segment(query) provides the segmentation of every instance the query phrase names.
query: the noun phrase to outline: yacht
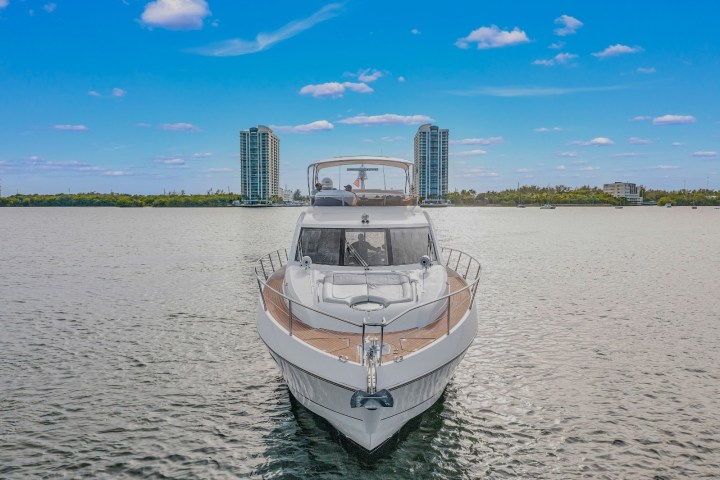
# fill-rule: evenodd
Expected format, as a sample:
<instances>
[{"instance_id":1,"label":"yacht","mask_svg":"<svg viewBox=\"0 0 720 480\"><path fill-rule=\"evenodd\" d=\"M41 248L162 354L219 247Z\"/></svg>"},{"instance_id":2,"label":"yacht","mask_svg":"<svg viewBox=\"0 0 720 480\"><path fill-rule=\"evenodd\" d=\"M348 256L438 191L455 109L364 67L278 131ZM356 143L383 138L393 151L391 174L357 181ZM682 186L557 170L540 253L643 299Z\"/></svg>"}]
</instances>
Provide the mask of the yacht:
<instances>
[{"instance_id":1,"label":"yacht","mask_svg":"<svg viewBox=\"0 0 720 480\"><path fill-rule=\"evenodd\" d=\"M325 419L351 441L371 453L384 444L410 420L428 409L439 399L478 331L475 301L481 268L479 262L467 253L440 246L428 213L420 208L411 184L413 163L398 158L361 156L330 158L308 166L308 187L322 186L313 196L311 205L300 214L289 248L271 252L257 261L255 273L259 289L257 330L279 369L292 395L305 407ZM386 188L383 180L378 182L382 188L367 188L368 171L382 175L393 169L406 185L401 189ZM357 171L356 189L335 190L329 171Z\"/></svg>"},{"instance_id":2,"label":"yacht","mask_svg":"<svg viewBox=\"0 0 720 480\"><path fill-rule=\"evenodd\" d=\"M445 199L426 199L421 202L419 206L426 208L441 208L450 206L453 204L449 200Z\"/></svg>"},{"instance_id":3,"label":"yacht","mask_svg":"<svg viewBox=\"0 0 720 480\"><path fill-rule=\"evenodd\" d=\"M548 203L546 203L542 205L541 204L540 209L555 209L556 207L555 205Z\"/></svg>"}]
</instances>

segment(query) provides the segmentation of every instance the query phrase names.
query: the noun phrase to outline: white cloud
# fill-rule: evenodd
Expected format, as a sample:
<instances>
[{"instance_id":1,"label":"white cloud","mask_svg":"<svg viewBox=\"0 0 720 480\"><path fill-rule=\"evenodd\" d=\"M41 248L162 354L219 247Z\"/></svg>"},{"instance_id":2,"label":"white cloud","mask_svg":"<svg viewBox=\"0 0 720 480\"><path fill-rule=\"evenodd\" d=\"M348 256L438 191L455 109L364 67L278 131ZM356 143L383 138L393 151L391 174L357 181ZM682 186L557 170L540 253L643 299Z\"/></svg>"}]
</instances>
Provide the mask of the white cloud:
<instances>
[{"instance_id":1,"label":"white cloud","mask_svg":"<svg viewBox=\"0 0 720 480\"><path fill-rule=\"evenodd\" d=\"M140 122L136 123L135 122L134 126L142 128L151 128L152 126L151 124Z\"/></svg>"},{"instance_id":2,"label":"white cloud","mask_svg":"<svg viewBox=\"0 0 720 480\"><path fill-rule=\"evenodd\" d=\"M656 73L656 69L653 67L645 68L643 67L639 67L635 70L639 73L645 74L649 74Z\"/></svg>"},{"instance_id":3,"label":"white cloud","mask_svg":"<svg viewBox=\"0 0 720 480\"><path fill-rule=\"evenodd\" d=\"M556 55L552 59L548 59L536 60L531 63L535 65L550 66L568 64L573 60L578 57L578 55L569 53L560 53Z\"/></svg>"},{"instance_id":4,"label":"white cloud","mask_svg":"<svg viewBox=\"0 0 720 480\"><path fill-rule=\"evenodd\" d=\"M147 4L140 18L144 24L153 27L159 27L174 30L190 30L201 29L203 25L203 19L211 14L206 0L156 0Z\"/></svg>"},{"instance_id":5,"label":"white cloud","mask_svg":"<svg viewBox=\"0 0 720 480\"><path fill-rule=\"evenodd\" d=\"M571 142L571 145L590 146L605 146L614 145L614 142L610 139L606 137L596 137L589 141L575 141Z\"/></svg>"},{"instance_id":6,"label":"white cloud","mask_svg":"<svg viewBox=\"0 0 720 480\"><path fill-rule=\"evenodd\" d=\"M484 155L488 153L484 150L480 149L473 149L475 150L471 150L455 152L450 153L450 155L456 157L477 156Z\"/></svg>"},{"instance_id":7,"label":"white cloud","mask_svg":"<svg viewBox=\"0 0 720 480\"><path fill-rule=\"evenodd\" d=\"M622 90L629 87L618 84L617 86L597 87L581 87L577 88L557 87L482 87L477 89L471 90L448 92L452 94L464 96L472 96L483 95L499 97L520 97L543 96L554 96L570 94Z\"/></svg>"},{"instance_id":8,"label":"white cloud","mask_svg":"<svg viewBox=\"0 0 720 480\"><path fill-rule=\"evenodd\" d=\"M122 97L126 95L126 91L120 88L113 88L112 91L112 96L117 97Z\"/></svg>"},{"instance_id":9,"label":"white cloud","mask_svg":"<svg viewBox=\"0 0 720 480\"><path fill-rule=\"evenodd\" d=\"M383 73L375 69L364 69L359 72L357 76L360 81L367 83L371 83L382 77Z\"/></svg>"},{"instance_id":10,"label":"white cloud","mask_svg":"<svg viewBox=\"0 0 720 480\"><path fill-rule=\"evenodd\" d=\"M652 117L643 115L639 116L636 116L631 119L633 121L644 121L652 119Z\"/></svg>"},{"instance_id":11,"label":"white cloud","mask_svg":"<svg viewBox=\"0 0 720 480\"><path fill-rule=\"evenodd\" d=\"M658 117L654 117L652 121L653 125L667 125L684 124L695 123L696 120L694 116L688 115L673 115L669 114Z\"/></svg>"},{"instance_id":12,"label":"white cloud","mask_svg":"<svg viewBox=\"0 0 720 480\"><path fill-rule=\"evenodd\" d=\"M647 157L647 153L626 152L628 153L620 153L613 155L614 157L623 158L643 157Z\"/></svg>"},{"instance_id":13,"label":"white cloud","mask_svg":"<svg viewBox=\"0 0 720 480\"><path fill-rule=\"evenodd\" d=\"M562 15L555 19L554 23L562 26L554 30L554 33L559 36L565 36L575 34L578 29L583 26L583 22L580 21L573 17L566 15Z\"/></svg>"},{"instance_id":14,"label":"white cloud","mask_svg":"<svg viewBox=\"0 0 720 480\"><path fill-rule=\"evenodd\" d=\"M89 129L87 126L83 125L58 124L60 125L55 125L51 128L55 130L66 131L88 131Z\"/></svg>"},{"instance_id":15,"label":"white cloud","mask_svg":"<svg viewBox=\"0 0 720 480\"><path fill-rule=\"evenodd\" d=\"M220 57L245 55L260 52L269 48L273 45L293 37L317 24L330 19L338 15L342 8L342 4L335 3L326 5L309 17L304 19L292 21L274 32L268 33L259 33L254 40L250 41L238 39L232 39L201 47L189 50L191 52L202 55Z\"/></svg>"},{"instance_id":16,"label":"white cloud","mask_svg":"<svg viewBox=\"0 0 720 480\"><path fill-rule=\"evenodd\" d=\"M120 170L112 171L109 170L104 172L104 175L109 176L129 176L133 175L132 173L125 171Z\"/></svg>"},{"instance_id":17,"label":"white cloud","mask_svg":"<svg viewBox=\"0 0 720 480\"><path fill-rule=\"evenodd\" d=\"M381 140L385 142L389 142L404 141L405 139L405 137L401 136L391 136L393 137L388 136L385 136L381 137Z\"/></svg>"},{"instance_id":18,"label":"white cloud","mask_svg":"<svg viewBox=\"0 0 720 480\"><path fill-rule=\"evenodd\" d=\"M565 165L559 165L554 168L557 170L564 170L566 169Z\"/></svg>"},{"instance_id":19,"label":"white cloud","mask_svg":"<svg viewBox=\"0 0 720 480\"><path fill-rule=\"evenodd\" d=\"M525 168L520 168L515 170L516 173L529 173L534 171L533 169Z\"/></svg>"},{"instance_id":20,"label":"white cloud","mask_svg":"<svg viewBox=\"0 0 720 480\"><path fill-rule=\"evenodd\" d=\"M559 127L547 128L549 127L541 127L539 128L535 128L533 131L541 133L549 132L553 131L554 132L558 132L563 130Z\"/></svg>"},{"instance_id":21,"label":"white cloud","mask_svg":"<svg viewBox=\"0 0 720 480\"><path fill-rule=\"evenodd\" d=\"M552 60L535 60L531 63L534 65L548 66L552 66L554 65L554 61Z\"/></svg>"},{"instance_id":22,"label":"white cloud","mask_svg":"<svg viewBox=\"0 0 720 480\"><path fill-rule=\"evenodd\" d=\"M90 96L99 97L102 95L100 93L94 90L91 90L86 93Z\"/></svg>"},{"instance_id":23,"label":"white cloud","mask_svg":"<svg viewBox=\"0 0 720 480\"><path fill-rule=\"evenodd\" d=\"M403 83L407 80L406 79L404 76L400 76L397 78L398 82Z\"/></svg>"},{"instance_id":24,"label":"white cloud","mask_svg":"<svg viewBox=\"0 0 720 480\"><path fill-rule=\"evenodd\" d=\"M271 126L272 129L279 132L292 133L308 133L316 131L332 130L334 127L334 125L326 120L319 120L307 124L292 126Z\"/></svg>"},{"instance_id":25,"label":"white cloud","mask_svg":"<svg viewBox=\"0 0 720 480\"><path fill-rule=\"evenodd\" d=\"M578 156L577 152L562 152L558 154L558 156L563 157L570 158L574 158L578 157Z\"/></svg>"},{"instance_id":26,"label":"white cloud","mask_svg":"<svg viewBox=\"0 0 720 480\"><path fill-rule=\"evenodd\" d=\"M226 173L234 171L230 168L213 168L205 170L208 173Z\"/></svg>"},{"instance_id":27,"label":"white cloud","mask_svg":"<svg viewBox=\"0 0 720 480\"><path fill-rule=\"evenodd\" d=\"M578 171L593 171L601 169L599 168L601 167L588 166L587 167L579 168Z\"/></svg>"},{"instance_id":28,"label":"white cloud","mask_svg":"<svg viewBox=\"0 0 720 480\"><path fill-rule=\"evenodd\" d=\"M461 171L461 177L499 177L499 174L494 172L489 172L483 168L477 168L473 169L466 169Z\"/></svg>"},{"instance_id":29,"label":"white cloud","mask_svg":"<svg viewBox=\"0 0 720 480\"><path fill-rule=\"evenodd\" d=\"M644 145L653 143L652 140L635 137L631 137L628 139L628 143L638 145Z\"/></svg>"},{"instance_id":30,"label":"white cloud","mask_svg":"<svg viewBox=\"0 0 720 480\"><path fill-rule=\"evenodd\" d=\"M654 166L648 168L651 169L658 169L662 170L667 169L677 169L681 167L675 165L671 165L661 164L662 165L658 165Z\"/></svg>"},{"instance_id":31,"label":"white cloud","mask_svg":"<svg viewBox=\"0 0 720 480\"><path fill-rule=\"evenodd\" d=\"M642 52L644 48L637 46L632 47L624 45L617 44L609 46L604 50L600 52L592 53L593 56L600 58L604 58L616 56L624 54L629 54Z\"/></svg>"},{"instance_id":32,"label":"white cloud","mask_svg":"<svg viewBox=\"0 0 720 480\"><path fill-rule=\"evenodd\" d=\"M718 156L718 152L714 151L697 151L692 153L692 156L697 157L713 158Z\"/></svg>"},{"instance_id":33,"label":"white cloud","mask_svg":"<svg viewBox=\"0 0 720 480\"><path fill-rule=\"evenodd\" d=\"M210 152L199 152L201 153L196 153L192 154L192 157L195 158L207 158L212 156L213 154Z\"/></svg>"},{"instance_id":34,"label":"white cloud","mask_svg":"<svg viewBox=\"0 0 720 480\"><path fill-rule=\"evenodd\" d=\"M186 161L180 158L172 158L170 159L159 159L154 162L156 163L168 165L184 165Z\"/></svg>"},{"instance_id":35,"label":"white cloud","mask_svg":"<svg viewBox=\"0 0 720 480\"><path fill-rule=\"evenodd\" d=\"M8 6L9 2L8 0L0 0L0 9L5 8Z\"/></svg>"},{"instance_id":36,"label":"white cloud","mask_svg":"<svg viewBox=\"0 0 720 480\"><path fill-rule=\"evenodd\" d=\"M57 5L54 3L48 3L44 5L43 8L47 13L51 13L56 9Z\"/></svg>"},{"instance_id":37,"label":"white cloud","mask_svg":"<svg viewBox=\"0 0 720 480\"><path fill-rule=\"evenodd\" d=\"M555 42L548 46L549 50L550 49L558 50L561 49L565 46L565 42L561 41L557 41L559 42Z\"/></svg>"},{"instance_id":38,"label":"white cloud","mask_svg":"<svg viewBox=\"0 0 720 480\"><path fill-rule=\"evenodd\" d=\"M672 144L670 145L674 147L684 146L686 144L683 142L676 142L678 141L670 143Z\"/></svg>"},{"instance_id":39,"label":"white cloud","mask_svg":"<svg viewBox=\"0 0 720 480\"><path fill-rule=\"evenodd\" d=\"M452 140L448 143L459 145L491 145L501 143L504 141L503 137L490 137L486 138L470 138L458 140Z\"/></svg>"},{"instance_id":40,"label":"white cloud","mask_svg":"<svg viewBox=\"0 0 720 480\"><path fill-rule=\"evenodd\" d=\"M313 85L307 85L301 88L299 93L302 95L310 95L316 98L339 98L343 96L346 90L348 90L360 93L372 93L374 90L365 83L361 83L345 82L341 83L337 82L326 82L328 83Z\"/></svg>"},{"instance_id":41,"label":"white cloud","mask_svg":"<svg viewBox=\"0 0 720 480\"><path fill-rule=\"evenodd\" d=\"M385 114L372 116L360 115L354 117L350 117L339 121L338 123L353 125L388 125L392 124L407 125L418 125L426 123L432 123L433 119L424 115L413 115L405 116L394 114Z\"/></svg>"},{"instance_id":42,"label":"white cloud","mask_svg":"<svg viewBox=\"0 0 720 480\"><path fill-rule=\"evenodd\" d=\"M456 41L455 45L464 49L469 48L471 43L477 43L477 49L485 49L498 48L531 42L525 32L516 27L511 31L501 30L494 24L489 27L481 27L473 31L466 37L461 38Z\"/></svg>"},{"instance_id":43,"label":"white cloud","mask_svg":"<svg viewBox=\"0 0 720 480\"><path fill-rule=\"evenodd\" d=\"M200 128L194 125L189 123L179 122L180 123L162 124L158 127L162 130L171 131L200 131Z\"/></svg>"},{"instance_id":44,"label":"white cloud","mask_svg":"<svg viewBox=\"0 0 720 480\"><path fill-rule=\"evenodd\" d=\"M420 35L421 33L421 31L415 28L414 27L411 31L411 34L416 35Z\"/></svg>"}]
</instances>

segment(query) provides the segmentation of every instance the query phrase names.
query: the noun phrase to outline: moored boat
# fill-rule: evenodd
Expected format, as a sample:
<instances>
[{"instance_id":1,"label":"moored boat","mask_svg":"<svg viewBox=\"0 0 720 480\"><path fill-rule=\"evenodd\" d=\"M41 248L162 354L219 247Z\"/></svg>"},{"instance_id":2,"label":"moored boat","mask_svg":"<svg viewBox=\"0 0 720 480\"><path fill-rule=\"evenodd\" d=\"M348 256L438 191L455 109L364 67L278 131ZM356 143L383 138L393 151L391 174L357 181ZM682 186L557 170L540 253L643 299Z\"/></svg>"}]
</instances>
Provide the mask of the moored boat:
<instances>
[{"instance_id":1,"label":"moored boat","mask_svg":"<svg viewBox=\"0 0 720 480\"><path fill-rule=\"evenodd\" d=\"M440 397L477 333L475 301L481 264L467 253L439 247L429 214L420 209L410 184L412 163L397 158L363 157L338 157L311 164L308 170L309 186L321 184L323 189L315 193L312 204L300 216L289 248L275 251L260 259L255 269L260 294L257 321L258 333L274 358L292 395L305 407L324 418L348 438L368 451L376 450L411 419L428 409ZM367 188L361 175L381 169L397 168L405 176L405 189ZM359 191L334 190L329 176L319 181L324 169L342 169L357 164Z\"/></svg>"}]
</instances>

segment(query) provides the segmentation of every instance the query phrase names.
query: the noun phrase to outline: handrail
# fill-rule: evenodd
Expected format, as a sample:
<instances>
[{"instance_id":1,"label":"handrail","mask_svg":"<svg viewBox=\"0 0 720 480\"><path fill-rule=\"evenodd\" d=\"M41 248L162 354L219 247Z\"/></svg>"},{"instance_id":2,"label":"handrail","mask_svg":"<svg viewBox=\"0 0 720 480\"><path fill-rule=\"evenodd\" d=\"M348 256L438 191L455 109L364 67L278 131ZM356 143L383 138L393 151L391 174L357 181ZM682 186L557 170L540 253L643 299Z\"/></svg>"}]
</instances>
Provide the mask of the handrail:
<instances>
[{"instance_id":1,"label":"handrail","mask_svg":"<svg viewBox=\"0 0 720 480\"><path fill-rule=\"evenodd\" d=\"M361 324L327 313L292 299L268 284L269 277L288 263L289 259L287 249L279 249L269 253L258 259L254 269L260 293L263 309L267 311L268 307L262 291L268 289L283 299L288 301L288 335L293 336L293 303L303 308L327 317L361 329L362 333L362 352L366 352L365 335L366 327L380 327L381 340L384 336L384 331L386 327L411 312L435 303L447 300L447 335L450 335L451 329L450 313L451 309L451 298L466 291L470 291L470 300L468 304L468 311L473 307L480 278L481 265L475 258L459 250L442 247L440 262L446 267L462 277L467 283L465 287L445 295L412 307L405 310L389 320L369 323L365 321ZM269 276L265 267L265 261L269 261L272 268ZM274 268L273 256L277 257L279 268ZM468 278L468 274L472 268L475 272L474 276ZM461 266L466 268L462 275L458 270ZM380 366L382 363L382 353L378 358ZM365 360L364 355L360 361L364 366ZM285 261L283 263L282 252L284 252ZM454 262L454 269L449 265Z\"/></svg>"}]
</instances>

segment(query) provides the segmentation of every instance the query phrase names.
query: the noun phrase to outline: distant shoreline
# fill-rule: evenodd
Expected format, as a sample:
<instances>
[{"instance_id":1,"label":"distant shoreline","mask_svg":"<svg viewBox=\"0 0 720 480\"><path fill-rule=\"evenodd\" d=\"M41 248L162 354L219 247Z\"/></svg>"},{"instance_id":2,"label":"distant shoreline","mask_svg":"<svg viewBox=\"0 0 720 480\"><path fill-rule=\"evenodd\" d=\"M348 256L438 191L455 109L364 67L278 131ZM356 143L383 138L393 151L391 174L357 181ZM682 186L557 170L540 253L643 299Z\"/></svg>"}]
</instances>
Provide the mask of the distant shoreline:
<instances>
[{"instance_id":1,"label":"distant shoreline","mask_svg":"<svg viewBox=\"0 0 720 480\"><path fill-rule=\"evenodd\" d=\"M220 207L232 207L244 198L240 195L231 193L219 192L196 195L188 195L181 191L158 195L133 195L118 193L89 193L45 195L41 194L18 194L0 198L0 207L116 207L129 208L152 207L160 208L167 207L197 208ZM557 207L592 207L633 206L622 198L616 198L595 187L582 187L575 189L560 186L543 188L532 186L525 186L517 190L506 190L498 192L477 192L473 190L465 190L448 194L449 207L475 206L480 207L503 207L516 208L521 204L529 208L537 208L544 204L549 203ZM642 192L646 205L697 206L720 206L720 192L710 190L678 191L647 190ZM271 206L276 207L286 206L281 197L273 197ZM292 206L297 207L298 202L307 201L307 197L299 196L299 190Z\"/></svg>"}]
</instances>

